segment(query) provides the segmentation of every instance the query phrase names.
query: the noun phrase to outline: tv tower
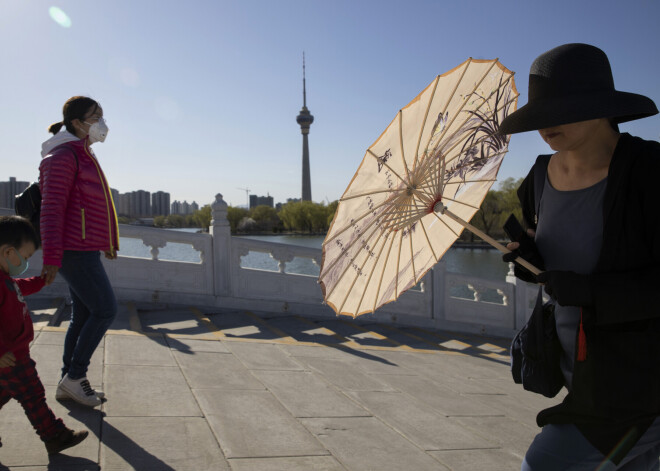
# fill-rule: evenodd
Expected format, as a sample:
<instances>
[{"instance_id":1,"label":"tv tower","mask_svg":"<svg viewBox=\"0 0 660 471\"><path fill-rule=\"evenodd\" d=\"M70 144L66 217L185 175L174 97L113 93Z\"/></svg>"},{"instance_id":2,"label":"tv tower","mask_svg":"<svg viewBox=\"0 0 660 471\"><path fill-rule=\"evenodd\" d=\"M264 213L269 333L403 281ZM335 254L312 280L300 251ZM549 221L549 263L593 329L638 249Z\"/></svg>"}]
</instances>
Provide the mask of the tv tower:
<instances>
[{"instance_id":1,"label":"tv tower","mask_svg":"<svg viewBox=\"0 0 660 471\"><path fill-rule=\"evenodd\" d=\"M302 201L311 201L311 185L310 170L309 155L308 136L310 127L314 120L314 118L306 107L306 93L305 70L305 57L303 51L303 107L296 119L297 123L300 125L303 138L302 167Z\"/></svg>"}]
</instances>

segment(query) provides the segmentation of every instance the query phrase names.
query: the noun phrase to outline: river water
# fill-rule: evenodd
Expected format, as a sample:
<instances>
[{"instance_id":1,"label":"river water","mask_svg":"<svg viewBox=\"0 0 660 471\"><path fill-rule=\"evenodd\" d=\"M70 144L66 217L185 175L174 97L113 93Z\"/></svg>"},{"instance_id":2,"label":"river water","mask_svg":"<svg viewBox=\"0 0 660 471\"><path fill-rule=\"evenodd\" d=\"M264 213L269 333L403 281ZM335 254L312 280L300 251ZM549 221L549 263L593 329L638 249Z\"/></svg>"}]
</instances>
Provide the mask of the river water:
<instances>
[{"instance_id":1,"label":"river water","mask_svg":"<svg viewBox=\"0 0 660 471\"><path fill-rule=\"evenodd\" d=\"M508 270L508 265L501 261L501 254L497 250L452 248L443 257L448 271L493 280L504 281ZM166 247L159 249L158 259L193 262L200 262L199 253L187 244L169 243ZM324 236L314 236L268 235L266 236L240 236L247 238L315 248L321 248ZM253 252L241 258L241 267L278 271L278 262L265 253ZM151 259L150 248L142 244L140 239L120 238L120 255ZM310 259L297 258L285 265L287 272L318 276L319 268ZM195 232L197 229L180 229L189 232Z\"/></svg>"}]
</instances>

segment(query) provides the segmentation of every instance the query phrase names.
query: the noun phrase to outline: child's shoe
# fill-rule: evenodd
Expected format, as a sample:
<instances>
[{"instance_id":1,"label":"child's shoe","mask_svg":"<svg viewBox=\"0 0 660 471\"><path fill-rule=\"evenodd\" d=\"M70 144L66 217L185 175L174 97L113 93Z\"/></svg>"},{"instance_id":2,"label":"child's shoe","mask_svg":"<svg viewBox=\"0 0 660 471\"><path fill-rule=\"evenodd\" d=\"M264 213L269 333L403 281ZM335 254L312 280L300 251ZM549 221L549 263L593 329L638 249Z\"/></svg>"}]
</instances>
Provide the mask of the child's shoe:
<instances>
[{"instance_id":1,"label":"child's shoe","mask_svg":"<svg viewBox=\"0 0 660 471\"><path fill-rule=\"evenodd\" d=\"M79 403L87 406L94 407L100 405L102 401L98 394L92 388L86 377L75 380L69 378L68 373L60 382L58 386L58 393L61 389L61 396L63 399L65 394L69 398L74 400Z\"/></svg>"},{"instance_id":2,"label":"child's shoe","mask_svg":"<svg viewBox=\"0 0 660 471\"><path fill-rule=\"evenodd\" d=\"M49 455L56 454L66 449L74 446L82 442L88 435L89 431L74 431L69 429L65 429L59 433L53 438L45 442L46 449Z\"/></svg>"}]
</instances>

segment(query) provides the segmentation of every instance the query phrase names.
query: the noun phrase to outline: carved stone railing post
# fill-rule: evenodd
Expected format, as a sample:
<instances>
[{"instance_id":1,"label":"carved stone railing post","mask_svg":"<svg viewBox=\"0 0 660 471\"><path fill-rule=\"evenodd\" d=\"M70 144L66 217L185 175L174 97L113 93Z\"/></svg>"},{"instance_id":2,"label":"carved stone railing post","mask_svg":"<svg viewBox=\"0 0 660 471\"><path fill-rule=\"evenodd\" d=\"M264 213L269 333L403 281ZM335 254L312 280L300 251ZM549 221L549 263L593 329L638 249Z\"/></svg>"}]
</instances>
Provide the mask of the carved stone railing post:
<instances>
[{"instance_id":1,"label":"carved stone railing post","mask_svg":"<svg viewBox=\"0 0 660 471\"><path fill-rule=\"evenodd\" d=\"M526 322L526 304L527 302L526 283L516 278L514 274L514 263L509 263L509 271L506 277L506 282L513 285L513 300L512 304L514 312L514 323L515 321L514 329L520 329Z\"/></svg>"},{"instance_id":2,"label":"carved stone railing post","mask_svg":"<svg viewBox=\"0 0 660 471\"><path fill-rule=\"evenodd\" d=\"M150 252L152 256L152 260L158 260L159 250L160 248L164 248L167 244L167 240L164 237L146 236L142 238L143 245L151 248Z\"/></svg>"},{"instance_id":3,"label":"carved stone railing post","mask_svg":"<svg viewBox=\"0 0 660 471\"><path fill-rule=\"evenodd\" d=\"M445 296L447 296L446 289L446 262L441 259L430 272L432 277L431 281L432 301L432 319L445 319Z\"/></svg>"},{"instance_id":4,"label":"carved stone railing post","mask_svg":"<svg viewBox=\"0 0 660 471\"><path fill-rule=\"evenodd\" d=\"M230 225L227 219L227 211L228 205L222 198L222 194L217 194L212 205L212 219L209 231L213 238L213 259L215 296L231 296L232 291L231 278L231 261L230 257L231 253L231 238Z\"/></svg>"},{"instance_id":5,"label":"carved stone railing post","mask_svg":"<svg viewBox=\"0 0 660 471\"><path fill-rule=\"evenodd\" d=\"M271 251L270 254L271 258L272 258L278 262L279 273L286 273L286 264L290 262L295 258L294 254L291 249L285 248L279 248Z\"/></svg>"}]
</instances>

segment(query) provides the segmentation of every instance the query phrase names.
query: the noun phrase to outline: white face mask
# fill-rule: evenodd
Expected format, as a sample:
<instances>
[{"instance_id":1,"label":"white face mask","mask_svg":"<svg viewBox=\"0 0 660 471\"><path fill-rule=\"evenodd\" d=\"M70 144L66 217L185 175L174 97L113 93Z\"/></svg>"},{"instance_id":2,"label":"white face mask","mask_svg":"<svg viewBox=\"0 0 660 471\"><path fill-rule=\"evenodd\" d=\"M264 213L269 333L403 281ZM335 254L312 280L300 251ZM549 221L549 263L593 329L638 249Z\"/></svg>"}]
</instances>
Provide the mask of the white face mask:
<instances>
[{"instance_id":1,"label":"white face mask","mask_svg":"<svg viewBox=\"0 0 660 471\"><path fill-rule=\"evenodd\" d=\"M109 129L103 118L99 118L98 121L92 124L85 122L85 124L91 124L88 132L90 144L97 142L104 142L107 136Z\"/></svg>"}]
</instances>

